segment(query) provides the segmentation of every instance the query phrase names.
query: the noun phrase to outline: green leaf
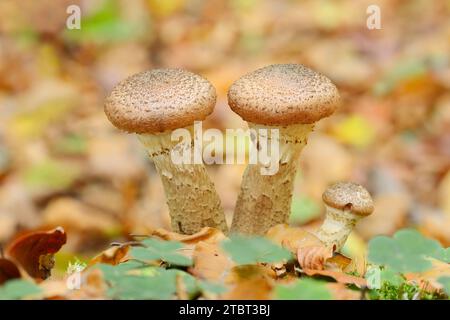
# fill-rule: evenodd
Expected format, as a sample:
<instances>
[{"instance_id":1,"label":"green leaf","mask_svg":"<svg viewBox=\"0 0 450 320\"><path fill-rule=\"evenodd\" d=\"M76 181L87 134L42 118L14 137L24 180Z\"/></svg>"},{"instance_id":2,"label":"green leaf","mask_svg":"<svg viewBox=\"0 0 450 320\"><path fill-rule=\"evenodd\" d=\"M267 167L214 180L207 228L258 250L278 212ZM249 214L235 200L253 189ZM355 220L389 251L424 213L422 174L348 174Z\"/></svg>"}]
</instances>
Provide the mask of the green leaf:
<instances>
[{"instance_id":1,"label":"green leaf","mask_svg":"<svg viewBox=\"0 0 450 320\"><path fill-rule=\"evenodd\" d=\"M173 275L166 273L164 269L160 269L162 270L152 277L148 276L135 276L127 275L120 278L110 287L107 293L109 297L114 299L135 300L140 300L147 299L151 300L156 299L162 299L166 300L172 298L176 291L176 283Z\"/></svg>"},{"instance_id":2,"label":"green leaf","mask_svg":"<svg viewBox=\"0 0 450 320\"><path fill-rule=\"evenodd\" d=\"M181 266L192 266L192 259L180 254L178 251L184 248L184 246L181 242L171 241L165 241L154 239L147 239L141 242L146 247L136 247L132 248L130 252L131 256L138 260L145 261L161 260L170 264Z\"/></svg>"},{"instance_id":3,"label":"green leaf","mask_svg":"<svg viewBox=\"0 0 450 320\"><path fill-rule=\"evenodd\" d=\"M392 286L398 287L405 283L405 278L399 273L388 268L384 268L374 265L376 266L370 266L367 270L364 277L367 281L367 286L371 289L381 289L386 283Z\"/></svg>"},{"instance_id":4,"label":"green leaf","mask_svg":"<svg viewBox=\"0 0 450 320\"><path fill-rule=\"evenodd\" d=\"M25 170L22 177L26 186L33 188L63 189L69 187L79 176L80 172L78 167L68 163L48 159L33 165Z\"/></svg>"},{"instance_id":5,"label":"green leaf","mask_svg":"<svg viewBox=\"0 0 450 320\"><path fill-rule=\"evenodd\" d=\"M198 284L199 288L204 292L209 292L215 294L220 294L225 292L228 290L223 285L219 283L215 283L207 281L199 281Z\"/></svg>"},{"instance_id":6,"label":"green leaf","mask_svg":"<svg viewBox=\"0 0 450 320\"><path fill-rule=\"evenodd\" d=\"M138 270L147 268L148 266L142 262L138 261L131 260L114 266L107 264L97 264L97 268L101 270L104 276L105 281L114 282L126 275L133 270Z\"/></svg>"},{"instance_id":7,"label":"green leaf","mask_svg":"<svg viewBox=\"0 0 450 320\"><path fill-rule=\"evenodd\" d=\"M247 237L240 235L232 235L229 240L222 241L222 246L225 251L230 254L233 261L239 264L273 263L291 259L292 257L291 253L287 250L263 237Z\"/></svg>"},{"instance_id":8,"label":"green leaf","mask_svg":"<svg viewBox=\"0 0 450 320\"><path fill-rule=\"evenodd\" d=\"M146 266L140 262L133 261L129 261L115 266L103 264L99 264L98 267L103 273L105 281L111 286L107 292L108 297L115 299L122 299L126 300L135 299L170 299L176 291L176 284L174 275L171 273L167 273L165 269L156 267L150 267Z\"/></svg>"},{"instance_id":9,"label":"green leaf","mask_svg":"<svg viewBox=\"0 0 450 320\"><path fill-rule=\"evenodd\" d=\"M82 155L86 153L88 148L87 144L87 140L84 136L76 134L70 134L60 139L55 146L55 150L60 153L70 155Z\"/></svg>"},{"instance_id":10,"label":"green leaf","mask_svg":"<svg viewBox=\"0 0 450 320\"><path fill-rule=\"evenodd\" d=\"M392 238L384 236L380 236L373 239L369 242L368 251L368 259L371 263L381 265L387 266L394 271L401 272L420 272L425 271L431 268L432 264L429 258L433 258L449 263L449 249L442 248L439 242L434 240L423 237L419 232L411 229L399 230Z\"/></svg>"},{"instance_id":11,"label":"green leaf","mask_svg":"<svg viewBox=\"0 0 450 320\"><path fill-rule=\"evenodd\" d=\"M332 300L332 295L326 286L326 282L321 281L309 278L297 280L294 284L288 285L277 285L274 290L275 292L275 298L281 300Z\"/></svg>"},{"instance_id":12,"label":"green leaf","mask_svg":"<svg viewBox=\"0 0 450 320\"><path fill-rule=\"evenodd\" d=\"M427 71L428 67L425 60L411 60L407 61L404 61L399 64L390 70L381 80L377 82L373 88L374 94L382 96L388 94L396 88L398 84L406 80L410 79L424 75Z\"/></svg>"},{"instance_id":13,"label":"green leaf","mask_svg":"<svg viewBox=\"0 0 450 320\"><path fill-rule=\"evenodd\" d=\"M303 195L302 197L293 197L291 208L290 223L299 224L304 224L320 216L320 208L318 204L312 199Z\"/></svg>"},{"instance_id":14,"label":"green leaf","mask_svg":"<svg viewBox=\"0 0 450 320\"><path fill-rule=\"evenodd\" d=\"M33 283L25 280L19 279L14 279L16 280L11 280L5 283L4 285L0 286L0 300L14 300L21 299L41 293L41 289Z\"/></svg>"},{"instance_id":15,"label":"green leaf","mask_svg":"<svg viewBox=\"0 0 450 320\"><path fill-rule=\"evenodd\" d=\"M139 23L131 21L124 21L121 16L120 8L116 0L103 1L103 6L91 14L82 17L80 29L66 30L64 36L69 40L76 42L112 43L119 41L134 39L140 36L140 31L144 29Z\"/></svg>"},{"instance_id":16,"label":"green leaf","mask_svg":"<svg viewBox=\"0 0 450 320\"><path fill-rule=\"evenodd\" d=\"M450 297L450 276L446 276L438 278L438 282L443 285L445 293Z\"/></svg>"},{"instance_id":17,"label":"green leaf","mask_svg":"<svg viewBox=\"0 0 450 320\"><path fill-rule=\"evenodd\" d=\"M399 273L392 270L388 268L384 268L386 269L381 270L381 283L390 283L390 284L395 286L399 286L405 283L405 278Z\"/></svg>"},{"instance_id":18,"label":"green leaf","mask_svg":"<svg viewBox=\"0 0 450 320\"><path fill-rule=\"evenodd\" d=\"M195 278L191 275L183 271L175 269L171 269L167 270L163 268L150 266L146 265L139 261L131 260L115 266L104 264L99 264L98 267L103 273L105 281L110 285L107 294L109 298L116 299L122 299L126 300L133 299L171 299L176 292L176 285L177 277L181 277L185 287L188 296L193 297L201 290Z\"/></svg>"}]
</instances>

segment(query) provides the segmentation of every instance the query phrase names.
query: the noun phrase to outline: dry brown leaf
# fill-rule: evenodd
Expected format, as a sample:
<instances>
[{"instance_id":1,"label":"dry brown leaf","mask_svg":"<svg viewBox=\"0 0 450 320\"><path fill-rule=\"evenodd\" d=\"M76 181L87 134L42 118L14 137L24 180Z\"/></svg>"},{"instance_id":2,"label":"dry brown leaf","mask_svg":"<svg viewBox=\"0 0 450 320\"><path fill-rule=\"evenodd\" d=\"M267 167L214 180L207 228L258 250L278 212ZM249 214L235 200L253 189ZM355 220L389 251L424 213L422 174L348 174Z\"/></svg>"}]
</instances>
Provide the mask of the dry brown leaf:
<instances>
[{"instance_id":1,"label":"dry brown leaf","mask_svg":"<svg viewBox=\"0 0 450 320\"><path fill-rule=\"evenodd\" d=\"M370 239L375 236L380 235L392 235L396 231L405 225L408 210L410 205L408 197L401 193L393 193L391 194L383 194L374 198L374 204L375 210L370 216L366 217L359 222L356 227L357 232L365 239Z\"/></svg>"},{"instance_id":2,"label":"dry brown leaf","mask_svg":"<svg viewBox=\"0 0 450 320\"><path fill-rule=\"evenodd\" d=\"M298 248L297 255L297 259L300 265L303 269L318 270L322 270L325 268L325 264L327 260L333 257L333 248L330 248L323 245L317 245L315 246L310 246L302 247Z\"/></svg>"},{"instance_id":3,"label":"dry brown leaf","mask_svg":"<svg viewBox=\"0 0 450 320\"><path fill-rule=\"evenodd\" d=\"M352 264L353 260L350 258L340 253L334 253L332 257L327 259L326 262L327 266L329 264L337 267L342 270L344 270L350 266Z\"/></svg>"},{"instance_id":4,"label":"dry brown leaf","mask_svg":"<svg viewBox=\"0 0 450 320\"><path fill-rule=\"evenodd\" d=\"M89 266L99 263L103 263L107 264L116 265L126 260L130 245L119 245L121 246L112 247L106 250L95 257L89 262Z\"/></svg>"},{"instance_id":5,"label":"dry brown leaf","mask_svg":"<svg viewBox=\"0 0 450 320\"><path fill-rule=\"evenodd\" d=\"M156 236L164 240L174 241L178 241L182 242L186 244L195 244L199 242L217 243L221 241L226 238L224 234L219 230L214 228L208 227L204 227L198 232L194 234L190 235L186 235L173 232L162 229L158 229L151 231L150 236Z\"/></svg>"},{"instance_id":6,"label":"dry brown leaf","mask_svg":"<svg viewBox=\"0 0 450 320\"><path fill-rule=\"evenodd\" d=\"M270 268L259 265L244 265L240 266L237 266L233 268L226 282L227 285L231 286L231 290L226 293L222 296L223 299L240 300L266 300L271 298L271 294L273 287L273 278L275 277L275 273Z\"/></svg>"},{"instance_id":7,"label":"dry brown leaf","mask_svg":"<svg viewBox=\"0 0 450 320\"><path fill-rule=\"evenodd\" d=\"M439 240L444 247L450 246L450 216L444 215L427 214L423 216L422 222L419 229L425 235L435 239Z\"/></svg>"},{"instance_id":8,"label":"dry brown leaf","mask_svg":"<svg viewBox=\"0 0 450 320\"><path fill-rule=\"evenodd\" d=\"M285 224L279 224L269 229L266 235L268 239L284 247L292 252L292 253L297 254L298 248L302 247L315 246L319 246L323 245L321 241L315 236L309 232L304 229L296 227L290 227Z\"/></svg>"},{"instance_id":9,"label":"dry brown leaf","mask_svg":"<svg viewBox=\"0 0 450 320\"><path fill-rule=\"evenodd\" d=\"M48 231L37 231L24 234L15 239L6 249L6 255L11 258L33 278L41 280L47 279L50 275L55 263L54 256L67 241L67 237L66 233L62 227L57 227L56 229Z\"/></svg>"},{"instance_id":10,"label":"dry brown leaf","mask_svg":"<svg viewBox=\"0 0 450 320\"><path fill-rule=\"evenodd\" d=\"M361 298L361 292L356 290L349 289L344 283L327 283L326 285L327 287L331 292L335 300L360 300Z\"/></svg>"},{"instance_id":11,"label":"dry brown leaf","mask_svg":"<svg viewBox=\"0 0 450 320\"><path fill-rule=\"evenodd\" d=\"M223 281L227 276L234 264L232 261L223 251L218 245L212 244L205 242L199 242L195 247L193 255L193 259L194 265L190 270L193 275L199 278L211 281Z\"/></svg>"},{"instance_id":12,"label":"dry brown leaf","mask_svg":"<svg viewBox=\"0 0 450 320\"><path fill-rule=\"evenodd\" d=\"M21 274L19 269L16 265L15 263L8 259L2 258L0 256L0 285L1 285L7 281L14 279L21 278Z\"/></svg>"},{"instance_id":13,"label":"dry brown leaf","mask_svg":"<svg viewBox=\"0 0 450 320\"><path fill-rule=\"evenodd\" d=\"M450 264L434 259L432 259L433 268L427 271L419 273L408 273L404 275L408 281L414 281L418 283L421 287L428 290L431 289L442 289L442 284L438 283L437 279L444 276L450 276Z\"/></svg>"},{"instance_id":14,"label":"dry brown leaf","mask_svg":"<svg viewBox=\"0 0 450 320\"><path fill-rule=\"evenodd\" d=\"M108 233L119 229L120 228L117 220L112 216L72 198L62 197L53 201L46 207L42 213L43 221L46 225L54 226L59 224L68 230L73 230L85 232L99 232Z\"/></svg>"},{"instance_id":15,"label":"dry brown leaf","mask_svg":"<svg viewBox=\"0 0 450 320\"><path fill-rule=\"evenodd\" d=\"M324 269L326 262L345 265L344 267L348 265L349 261L343 258L339 260L338 256L333 255L334 251L333 248L326 247L316 236L302 228L294 227L290 227L287 225L281 224L271 228L267 233L267 237L274 242L286 248L296 255L299 263L302 268L313 269L317 269L319 270Z\"/></svg>"}]
</instances>

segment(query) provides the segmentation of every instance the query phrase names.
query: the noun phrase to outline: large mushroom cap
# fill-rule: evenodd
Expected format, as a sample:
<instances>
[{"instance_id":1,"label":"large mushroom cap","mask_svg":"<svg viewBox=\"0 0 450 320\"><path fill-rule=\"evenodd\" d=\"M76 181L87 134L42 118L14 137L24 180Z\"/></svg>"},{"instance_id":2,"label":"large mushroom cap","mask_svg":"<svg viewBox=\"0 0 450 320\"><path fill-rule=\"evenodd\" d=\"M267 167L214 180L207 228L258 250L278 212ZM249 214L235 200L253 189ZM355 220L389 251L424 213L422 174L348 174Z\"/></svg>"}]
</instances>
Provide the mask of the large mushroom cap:
<instances>
[{"instance_id":1,"label":"large mushroom cap","mask_svg":"<svg viewBox=\"0 0 450 320\"><path fill-rule=\"evenodd\" d=\"M272 125L310 124L330 115L334 112L339 103L339 96L337 88L328 78L302 65L296 64L276 64L262 68L243 76L231 85L228 94L228 101L231 109L247 121L259 124Z\"/></svg>"},{"instance_id":2,"label":"large mushroom cap","mask_svg":"<svg viewBox=\"0 0 450 320\"><path fill-rule=\"evenodd\" d=\"M118 128L129 132L142 133L155 133L184 127L206 118L213 111L216 99L216 91L209 81L198 75L181 69L154 69L136 74L120 82L106 99L105 106L105 112L109 120Z\"/></svg>"},{"instance_id":3,"label":"large mushroom cap","mask_svg":"<svg viewBox=\"0 0 450 320\"><path fill-rule=\"evenodd\" d=\"M369 215L373 212L374 208L373 202L371 197L368 191L362 186L358 184L349 182L339 182L327 188L325 192L323 193L322 198L325 204L326 204L337 209L346 209L350 210L355 214L363 216Z\"/></svg>"}]
</instances>

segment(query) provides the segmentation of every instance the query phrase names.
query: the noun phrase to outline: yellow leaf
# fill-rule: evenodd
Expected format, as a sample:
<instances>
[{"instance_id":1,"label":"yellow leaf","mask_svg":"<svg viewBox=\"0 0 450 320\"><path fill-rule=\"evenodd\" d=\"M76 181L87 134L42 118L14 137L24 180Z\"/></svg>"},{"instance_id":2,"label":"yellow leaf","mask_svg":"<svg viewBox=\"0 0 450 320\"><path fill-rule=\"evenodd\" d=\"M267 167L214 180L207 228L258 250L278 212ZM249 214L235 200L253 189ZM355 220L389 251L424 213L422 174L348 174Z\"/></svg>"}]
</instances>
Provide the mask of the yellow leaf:
<instances>
[{"instance_id":1,"label":"yellow leaf","mask_svg":"<svg viewBox=\"0 0 450 320\"><path fill-rule=\"evenodd\" d=\"M375 137L375 131L372 125L364 118L360 116L356 115L352 115L342 121L333 128L332 131L333 136L338 140L342 142L353 146L362 148L366 147L372 143Z\"/></svg>"}]
</instances>

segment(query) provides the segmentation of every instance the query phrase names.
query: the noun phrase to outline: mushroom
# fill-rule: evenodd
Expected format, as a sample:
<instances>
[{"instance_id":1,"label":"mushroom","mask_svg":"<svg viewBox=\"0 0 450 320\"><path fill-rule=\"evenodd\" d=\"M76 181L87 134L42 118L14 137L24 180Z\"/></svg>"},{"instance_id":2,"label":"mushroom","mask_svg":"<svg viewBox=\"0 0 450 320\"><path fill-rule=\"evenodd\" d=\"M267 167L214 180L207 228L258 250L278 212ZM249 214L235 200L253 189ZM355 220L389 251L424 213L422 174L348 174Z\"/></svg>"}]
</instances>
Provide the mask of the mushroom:
<instances>
[{"instance_id":1,"label":"mushroom","mask_svg":"<svg viewBox=\"0 0 450 320\"><path fill-rule=\"evenodd\" d=\"M261 129L274 129L278 130L279 147L278 170L275 174L269 175L260 174L260 169L268 166L264 163L249 164L245 170L231 228L232 232L251 234L264 234L270 227L287 222L290 212L294 179L296 173L298 160L302 149L307 144L307 136L313 129L314 123L325 117L330 116L335 110L339 103L339 96L337 88L328 78L299 64L276 64L259 69L242 77L232 84L228 92L228 101L232 110L248 122L249 127L257 132ZM255 135L251 135L252 142L259 148ZM267 140L275 138L271 136Z\"/></svg>"},{"instance_id":2,"label":"mushroom","mask_svg":"<svg viewBox=\"0 0 450 320\"><path fill-rule=\"evenodd\" d=\"M323 194L322 198L326 206L326 216L324 221L320 228L314 234L328 247L334 246L335 250L339 251L352 231L358 220L371 214L374 209L373 201L368 191L362 186L358 184L349 182L339 182L327 188Z\"/></svg>"},{"instance_id":3,"label":"mushroom","mask_svg":"<svg viewBox=\"0 0 450 320\"><path fill-rule=\"evenodd\" d=\"M214 227L226 232L227 228L224 214L219 198L202 162L195 164L184 162L180 163L172 161L172 151L188 151L192 154L201 152L194 142L193 134L189 135L187 143L181 144L172 138L172 133L175 129L186 128L190 134L193 130L193 123L204 119L213 111L216 99L216 92L210 82L198 75L179 69L156 69L136 74L119 83L106 99L105 106L106 115L113 125L122 130L132 133L136 133L152 159L161 178L165 192L170 213L172 227L175 232L186 234L192 234L199 231L204 227Z\"/></svg>"}]
</instances>

